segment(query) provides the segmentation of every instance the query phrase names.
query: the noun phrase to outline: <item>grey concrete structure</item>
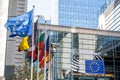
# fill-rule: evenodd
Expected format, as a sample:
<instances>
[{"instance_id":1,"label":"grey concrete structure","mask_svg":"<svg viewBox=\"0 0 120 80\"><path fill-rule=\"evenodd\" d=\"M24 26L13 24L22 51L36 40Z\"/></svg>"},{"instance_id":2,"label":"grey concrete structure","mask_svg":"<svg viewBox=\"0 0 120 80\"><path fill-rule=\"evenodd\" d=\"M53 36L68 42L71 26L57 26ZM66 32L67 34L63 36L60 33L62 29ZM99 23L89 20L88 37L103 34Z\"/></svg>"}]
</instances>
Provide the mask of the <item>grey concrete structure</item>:
<instances>
[{"instance_id":1,"label":"grey concrete structure","mask_svg":"<svg viewBox=\"0 0 120 80\"><path fill-rule=\"evenodd\" d=\"M7 36L7 40L6 49L6 53L5 68L5 76L6 76L11 73L14 73L16 65L17 66L22 65L23 60L24 62L25 56L25 52L24 51L22 52L18 52L18 46L20 43L22 39L23 38L18 37L10 38L9 35L10 34L8 31ZM26 12L27 6L27 0L9 0L9 5L8 14L8 18L11 18L17 16Z\"/></svg>"}]
</instances>

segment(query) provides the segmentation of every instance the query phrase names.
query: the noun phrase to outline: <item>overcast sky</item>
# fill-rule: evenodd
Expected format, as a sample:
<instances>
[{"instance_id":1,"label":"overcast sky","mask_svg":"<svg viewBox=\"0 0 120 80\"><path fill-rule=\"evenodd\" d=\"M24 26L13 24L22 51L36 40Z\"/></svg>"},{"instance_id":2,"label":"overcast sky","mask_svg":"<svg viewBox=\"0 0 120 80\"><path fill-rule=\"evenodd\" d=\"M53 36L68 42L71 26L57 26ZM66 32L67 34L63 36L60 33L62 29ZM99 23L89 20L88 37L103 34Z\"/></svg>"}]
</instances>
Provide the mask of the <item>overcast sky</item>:
<instances>
[{"instance_id":1,"label":"overcast sky","mask_svg":"<svg viewBox=\"0 0 120 80\"><path fill-rule=\"evenodd\" d=\"M28 11L32 9L34 4L35 6L35 14L33 15L42 15L46 18L44 19L50 19L51 11L51 0L26 0L28 1L27 10Z\"/></svg>"}]
</instances>

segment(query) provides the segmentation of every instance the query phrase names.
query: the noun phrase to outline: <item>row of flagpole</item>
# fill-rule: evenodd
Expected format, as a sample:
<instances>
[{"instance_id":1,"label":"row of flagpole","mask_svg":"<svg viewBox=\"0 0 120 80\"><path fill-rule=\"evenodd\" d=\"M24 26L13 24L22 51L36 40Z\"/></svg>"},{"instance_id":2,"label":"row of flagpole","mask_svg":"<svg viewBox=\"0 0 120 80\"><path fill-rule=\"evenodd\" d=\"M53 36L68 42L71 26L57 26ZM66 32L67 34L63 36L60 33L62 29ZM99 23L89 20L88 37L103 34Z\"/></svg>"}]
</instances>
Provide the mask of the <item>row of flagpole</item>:
<instances>
[{"instance_id":1,"label":"row of flagpole","mask_svg":"<svg viewBox=\"0 0 120 80\"><path fill-rule=\"evenodd\" d=\"M8 19L5 25L7 29L11 32L11 35L8 37L13 37L17 36L24 37L32 35L32 47L31 62L31 69L30 76L30 80L33 80L33 74L34 76L33 71L33 66L34 58L33 60L34 54L34 44L35 46L34 39L35 36L33 35L35 34L34 30L34 26L36 27L38 27L34 25L34 10L35 6L32 7L34 8L30 11L24 14L11 19ZM45 30L45 40L44 55L44 80L46 80L47 77L50 78L50 79L51 80L53 79L49 77L51 77L52 73L50 72L53 72L49 69L51 69L51 54L50 49L51 45L49 40L49 42L48 46L49 45L48 60L48 73L46 71L47 67L46 66L46 44L47 34L47 30ZM40 71L39 66L40 68L39 62L40 64L39 59L39 57L41 53L39 49L39 47L41 46L37 45L38 49L37 60L38 58L37 62L38 60L37 67L37 80L39 80L39 71L40 73L39 69ZM40 37L40 30L38 30L39 37L38 38ZM26 49L29 49L28 45ZM38 16L38 20L39 18L41 16ZM47 74L49 75L47 76L45 75Z\"/></svg>"},{"instance_id":2,"label":"row of flagpole","mask_svg":"<svg viewBox=\"0 0 120 80\"><path fill-rule=\"evenodd\" d=\"M20 36L21 37L31 36L32 34L32 49L31 64L31 74L30 79L33 80L33 63L34 59L33 61L34 53L33 55L34 51L34 10L35 6L32 7L34 8L30 11L24 14L11 19L8 19L6 24L5 25L7 28L11 33L10 37ZM45 42L44 53L44 80L46 80L46 73L47 75L46 68L47 70L46 65L46 42ZM40 64L39 60L39 57L41 53L41 51L39 51L39 44L38 47L38 52L37 56L38 58L37 73L37 80L39 80L39 62ZM50 61L50 56L51 58L50 54L51 54L49 51L48 57L49 55L49 62L48 73L48 77L51 77L52 71L50 72L51 67L51 63L52 59ZM46 41L46 34L47 36L46 32L47 32L45 28L45 41ZM104 72L104 68L105 67L101 68L103 74ZM101 64L104 66L102 61L101 63L99 62ZM89 61L91 60L87 61L90 63ZM49 46L50 48L50 43ZM48 50L50 51L50 49ZM40 35L40 32L39 33ZM72 73L73 75L73 72Z\"/></svg>"},{"instance_id":3,"label":"row of flagpole","mask_svg":"<svg viewBox=\"0 0 120 80\"><path fill-rule=\"evenodd\" d=\"M31 59L31 80L33 80L33 52L34 50L33 50L33 46L34 46L34 17L33 17L33 27L32 27L32 30L33 32L32 32L33 34L32 34L32 59ZM45 52L44 52L44 78L43 78L45 80L47 79L46 74L47 74L46 69L47 66L46 66L46 41L48 36L47 34L47 30L45 29L45 49L44 50ZM48 58L49 58L49 65L48 65L49 67L48 67L48 80L51 80L50 76L52 74L51 72L53 71L50 72L51 63L50 65L51 61L50 61L50 58L51 56L50 56L51 53L50 53L50 48L52 48L50 47L50 44L49 44L49 54L48 54ZM39 45L38 46L37 80L39 80L39 73L40 71L39 71L39 56L41 53L40 54ZM38 30L38 33L39 35L38 36L40 37L40 30ZM33 15L34 15L34 6L33 6ZM38 16L38 20L40 16ZM50 43L50 39L49 39L49 43ZM50 72L50 73L49 72Z\"/></svg>"},{"instance_id":4,"label":"row of flagpole","mask_svg":"<svg viewBox=\"0 0 120 80\"><path fill-rule=\"evenodd\" d=\"M33 57L34 53L33 55L34 51L34 46L33 48L34 44L34 10L35 6L33 6L33 17L32 24L33 22L32 33L32 53L31 66L31 80L33 80ZM38 44L38 57L37 70L37 80L39 80L39 57L40 53L39 46ZM46 60L44 60L44 80L46 80ZM44 55L44 59L46 59L46 43L45 45L45 50L44 48L45 52ZM41 34L40 33L40 31L38 31L38 34ZM41 16L38 16L38 20L39 18ZM46 32L45 31L45 37L46 36ZM39 36L41 35L39 35L37 35ZM45 38L46 41L46 37Z\"/></svg>"},{"instance_id":5,"label":"row of flagpole","mask_svg":"<svg viewBox=\"0 0 120 80\"><path fill-rule=\"evenodd\" d=\"M33 17L33 21L32 34L32 53L31 66L31 80L33 80L33 59L34 47L33 48L34 44L34 15ZM38 61L37 66L37 80L39 80L39 57L40 53L39 46L38 44L38 55L37 56L38 60L36 61ZM44 60L44 75L44 80L46 80L46 60ZM44 48L45 52L44 55L44 59L46 58L46 43L45 45L45 50ZM39 35L38 39L40 36L40 30L38 30L38 35L39 33L38 37ZM34 14L34 7L36 6L33 6L33 16ZM38 20L39 18L41 16L38 16ZM46 32L45 31L45 36L46 36ZM46 37L45 37L45 38L46 38Z\"/></svg>"},{"instance_id":6,"label":"row of flagpole","mask_svg":"<svg viewBox=\"0 0 120 80\"><path fill-rule=\"evenodd\" d=\"M34 47L33 46L34 46L34 16L33 16L33 22L32 23L33 23L33 27L32 27L32 59L31 59L31 80L33 80L33 56L34 54L33 53L34 53ZM44 50L45 52L44 52L44 80L46 80L47 77L46 77L47 72L46 72L46 44L45 44L45 49ZM39 55L40 55L39 45L38 46L37 80L39 80L39 72L41 72L39 71ZM45 30L45 41L46 41L47 37L46 37L47 35L46 32L47 32L47 30ZM50 71L50 66L52 65L50 63L51 61L49 61L49 67L48 66L49 69L48 72ZM35 6L33 6L33 15L34 15L34 8L35 8ZM49 79L51 72L50 73L48 73L49 76L48 76ZM38 34L40 34L40 30L38 31ZM49 52L49 59L50 59L50 52ZM40 16L38 16L38 20ZM49 44L49 47L50 47L50 44ZM38 35L40 37L40 35ZM45 43L46 43L46 42ZM49 50L50 51L50 50ZM51 80L51 79L50 80Z\"/></svg>"}]
</instances>

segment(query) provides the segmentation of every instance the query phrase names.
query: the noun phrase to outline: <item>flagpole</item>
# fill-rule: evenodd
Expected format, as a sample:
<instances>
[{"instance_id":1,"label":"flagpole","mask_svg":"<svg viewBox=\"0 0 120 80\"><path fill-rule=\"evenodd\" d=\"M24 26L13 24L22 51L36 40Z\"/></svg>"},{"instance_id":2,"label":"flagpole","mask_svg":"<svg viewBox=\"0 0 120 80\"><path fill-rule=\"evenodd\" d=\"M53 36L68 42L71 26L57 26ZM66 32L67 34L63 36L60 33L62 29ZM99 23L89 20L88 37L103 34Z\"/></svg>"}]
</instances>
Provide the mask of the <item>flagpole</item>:
<instances>
[{"instance_id":1,"label":"flagpole","mask_svg":"<svg viewBox=\"0 0 120 80\"><path fill-rule=\"evenodd\" d=\"M33 48L34 44L34 10L35 6L33 4L33 8L32 21L32 52L31 65L31 79L29 80L33 80L33 52L34 46Z\"/></svg>"},{"instance_id":2,"label":"flagpole","mask_svg":"<svg viewBox=\"0 0 120 80\"><path fill-rule=\"evenodd\" d=\"M46 34L47 31L45 29L45 47L44 52L45 50L44 57L44 80L46 80L46 39L47 41L46 37L47 39Z\"/></svg>"},{"instance_id":3,"label":"flagpole","mask_svg":"<svg viewBox=\"0 0 120 80\"><path fill-rule=\"evenodd\" d=\"M37 56L38 56L38 65L37 65L37 80L39 80L39 55L40 55L39 45L38 45L38 55ZM39 35L40 34L40 30L38 30L38 36L41 36ZM38 15L38 20L40 16ZM39 38L39 37L38 37Z\"/></svg>"}]
</instances>

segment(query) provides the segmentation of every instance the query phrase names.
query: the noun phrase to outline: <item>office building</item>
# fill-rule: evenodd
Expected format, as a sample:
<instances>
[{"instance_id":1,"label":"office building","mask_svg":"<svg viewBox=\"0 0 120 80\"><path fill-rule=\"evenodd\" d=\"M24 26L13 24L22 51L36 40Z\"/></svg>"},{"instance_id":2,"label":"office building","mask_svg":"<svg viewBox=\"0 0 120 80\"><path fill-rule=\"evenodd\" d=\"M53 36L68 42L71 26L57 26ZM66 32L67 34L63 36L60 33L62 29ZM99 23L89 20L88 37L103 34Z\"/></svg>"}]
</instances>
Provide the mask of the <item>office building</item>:
<instances>
[{"instance_id":1,"label":"office building","mask_svg":"<svg viewBox=\"0 0 120 80\"><path fill-rule=\"evenodd\" d=\"M44 17L40 17L38 21L38 23L47 24L51 24L51 20L45 20Z\"/></svg>"},{"instance_id":2,"label":"office building","mask_svg":"<svg viewBox=\"0 0 120 80\"><path fill-rule=\"evenodd\" d=\"M57 35L49 35L50 37L51 43L55 43L59 44L59 45L53 53L52 52L53 56L52 60L53 66L52 64L53 75L51 80L119 80L120 78L120 60L119 62L120 54L120 49L119 51L120 45L120 32L114 31L109 31L93 29L85 28L74 28L71 26L63 26L51 25L39 24L38 27L41 31L41 29L43 30L45 29L49 30L48 33L52 33L50 32L57 34L61 33L62 34L61 36ZM87 61L102 61L103 63L104 64L94 62L87 66ZM72 63L72 58L77 59L78 61L79 63L73 64ZM79 56L72 56L77 53ZM75 69L78 65L75 65L78 64L79 64L79 68ZM74 38L78 38L78 42L76 39ZM59 41L58 39L61 37L61 38ZM55 39L57 40L54 40ZM74 41L75 40L77 41Z\"/></svg>"},{"instance_id":3,"label":"office building","mask_svg":"<svg viewBox=\"0 0 120 80\"><path fill-rule=\"evenodd\" d=\"M120 31L120 0L107 0L107 2L108 4L106 9L102 11L100 11L101 14L99 18L99 22L98 29L106 30L115 31ZM120 58L119 55L119 50L120 49L116 48L117 52L116 50L117 53L114 53L114 55L112 54L111 53L110 49L112 49L112 46L109 46L109 48L103 51L107 52L108 51L110 56L112 56L113 55L114 57L113 59L110 57L106 59L113 60L114 59L114 66L117 66L115 67L114 67L114 71L116 71L115 74L115 79L113 80L119 80L120 79L120 75L118 74L119 72L120 66L118 64ZM113 53L115 51L113 48ZM110 44L115 44L113 43L112 43ZM110 38L109 40L111 40Z\"/></svg>"},{"instance_id":4,"label":"office building","mask_svg":"<svg viewBox=\"0 0 120 80\"><path fill-rule=\"evenodd\" d=\"M15 72L15 67L22 65L25 58L25 52L24 51L20 52L18 52L18 46L20 43L22 39L21 37L12 37L14 38L9 37L9 33L10 34L8 30L7 37L6 50L5 65L5 76L6 76ZM8 18L16 17L17 16L22 14L26 12L27 6L27 0L9 0L8 16Z\"/></svg>"},{"instance_id":5,"label":"office building","mask_svg":"<svg viewBox=\"0 0 120 80\"><path fill-rule=\"evenodd\" d=\"M99 18L99 23L98 28L100 29L107 30L120 31L120 19L119 21L120 17L120 0L112 0L112 2L107 2L112 4L108 4L110 5L102 12L101 13L100 17Z\"/></svg>"},{"instance_id":6,"label":"office building","mask_svg":"<svg viewBox=\"0 0 120 80\"><path fill-rule=\"evenodd\" d=\"M52 0L52 13L51 20L51 24L63 25L68 26L78 27L91 28L97 28L98 24L98 19L99 13L98 13L100 8L103 4L107 5L105 0L91 0L93 1L89 0Z\"/></svg>"}]
</instances>

